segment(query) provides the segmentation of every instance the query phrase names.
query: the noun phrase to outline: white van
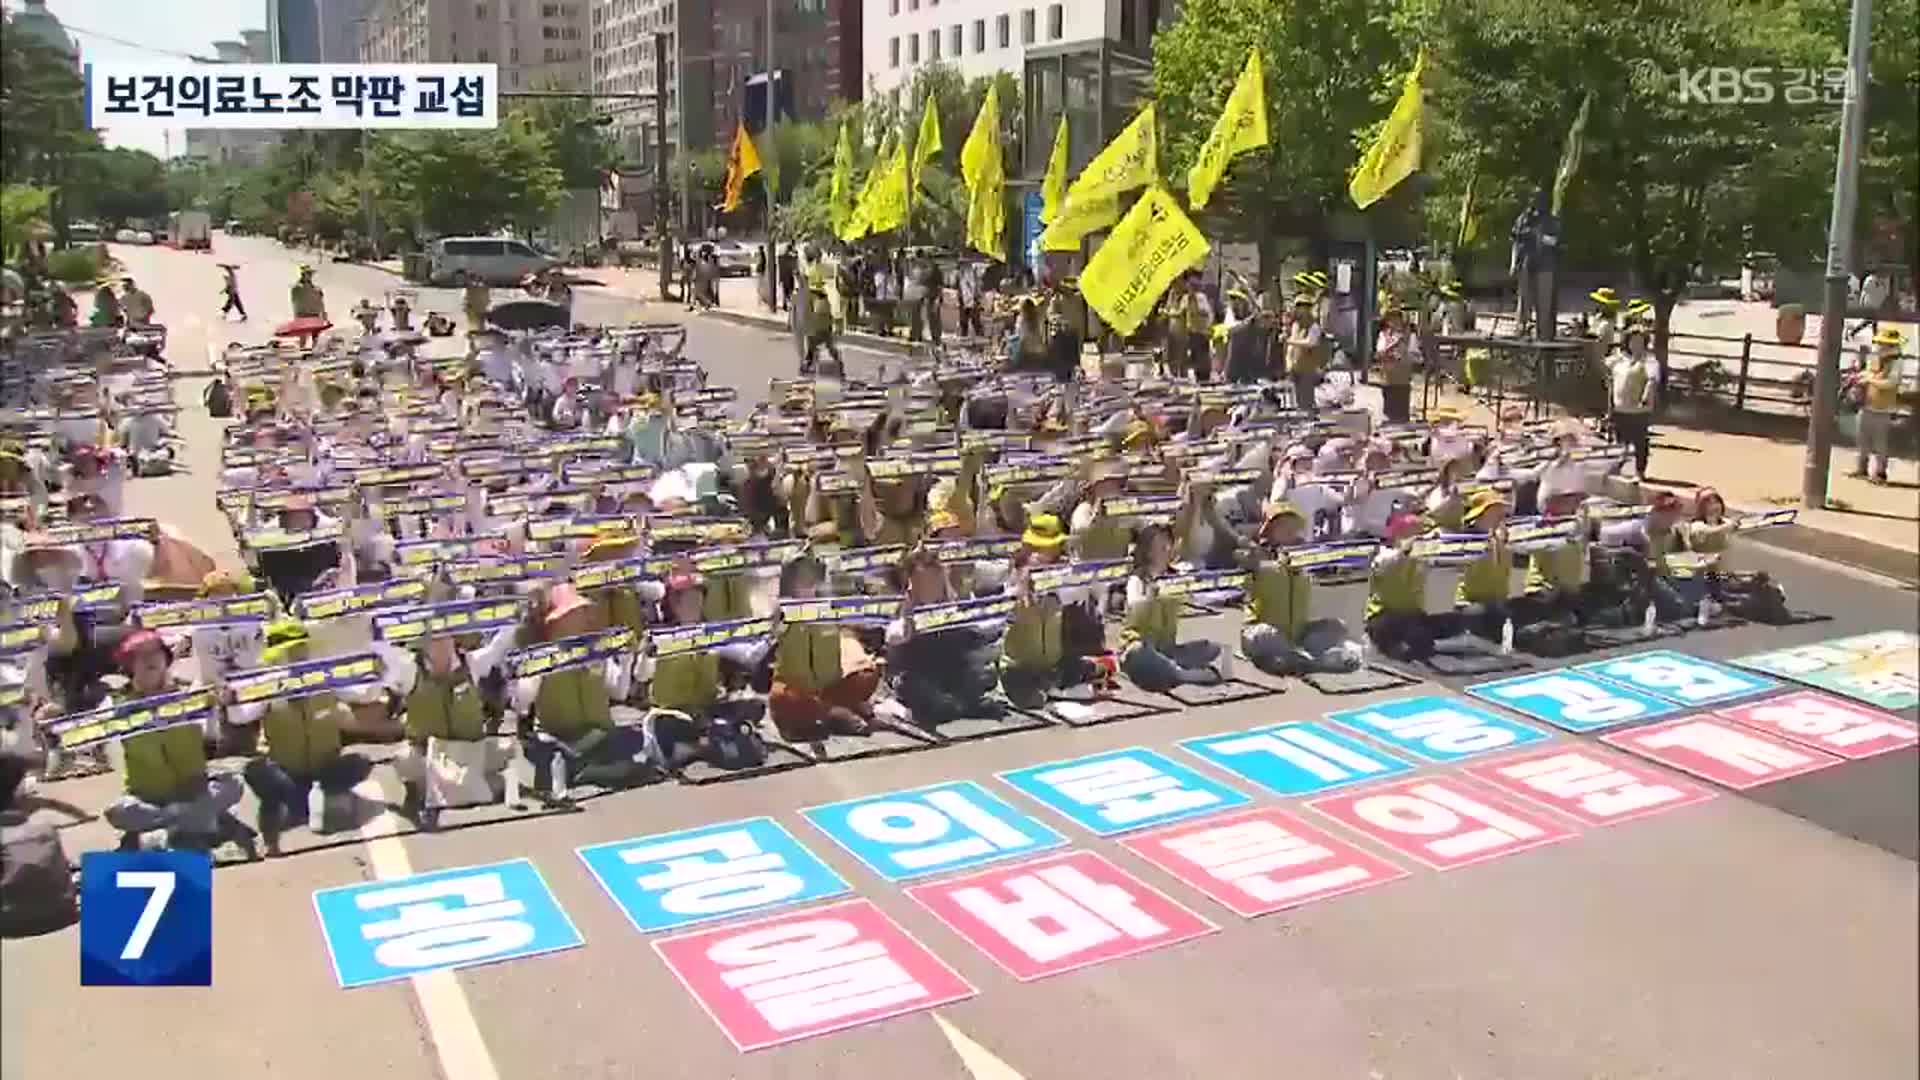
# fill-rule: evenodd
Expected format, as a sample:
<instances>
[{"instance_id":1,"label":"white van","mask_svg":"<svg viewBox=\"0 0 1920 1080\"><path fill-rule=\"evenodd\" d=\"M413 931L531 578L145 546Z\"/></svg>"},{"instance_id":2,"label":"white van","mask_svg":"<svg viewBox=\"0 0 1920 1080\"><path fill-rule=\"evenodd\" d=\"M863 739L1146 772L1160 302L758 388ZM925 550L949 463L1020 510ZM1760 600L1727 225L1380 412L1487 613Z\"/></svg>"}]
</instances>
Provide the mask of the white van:
<instances>
[{"instance_id":1,"label":"white van","mask_svg":"<svg viewBox=\"0 0 1920 1080\"><path fill-rule=\"evenodd\" d=\"M434 241L429 248L429 281L435 285L456 285L463 273L473 273L492 286L512 286L527 274L542 271L555 265L557 261L519 240L497 237L449 237Z\"/></svg>"}]
</instances>

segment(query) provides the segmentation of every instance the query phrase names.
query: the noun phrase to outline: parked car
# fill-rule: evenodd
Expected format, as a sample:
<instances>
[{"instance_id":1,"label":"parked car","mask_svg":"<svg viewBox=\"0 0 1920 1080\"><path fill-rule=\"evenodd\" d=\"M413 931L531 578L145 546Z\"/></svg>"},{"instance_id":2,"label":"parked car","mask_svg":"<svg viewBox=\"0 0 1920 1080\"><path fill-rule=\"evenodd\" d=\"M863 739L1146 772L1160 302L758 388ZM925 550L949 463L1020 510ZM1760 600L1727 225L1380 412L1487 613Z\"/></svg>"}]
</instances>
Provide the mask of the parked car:
<instances>
[{"instance_id":1,"label":"parked car","mask_svg":"<svg viewBox=\"0 0 1920 1080\"><path fill-rule=\"evenodd\" d=\"M738 240L721 240L713 242L717 264L723 276L752 276L754 248L750 245Z\"/></svg>"},{"instance_id":2,"label":"parked car","mask_svg":"<svg viewBox=\"0 0 1920 1080\"><path fill-rule=\"evenodd\" d=\"M138 233L134 229L124 227L117 230L114 235L114 241L118 243L127 244L132 244L137 242Z\"/></svg>"},{"instance_id":3,"label":"parked car","mask_svg":"<svg viewBox=\"0 0 1920 1080\"><path fill-rule=\"evenodd\" d=\"M154 234L150 231L146 230L141 230L135 236L134 243L142 245L150 245L154 244L155 240Z\"/></svg>"},{"instance_id":4,"label":"parked car","mask_svg":"<svg viewBox=\"0 0 1920 1080\"><path fill-rule=\"evenodd\" d=\"M85 221L70 222L69 229L69 241L74 244L98 242L101 238L101 229L96 223Z\"/></svg>"},{"instance_id":5,"label":"parked car","mask_svg":"<svg viewBox=\"0 0 1920 1080\"><path fill-rule=\"evenodd\" d=\"M228 219L224 224L223 231L230 235L244 235L244 224L238 219Z\"/></svg>"},{"instance_id":6,"label":"parked car","mask_svg":"<svg viewBox=\"0 0 1920 1080\"><path fill-rule=\"evenodd\" d=\"M428 281L436 285L452 285L465 273L473 273L490 285L512 286L528 274L543 271L557 265L557 260L518 240L498 237L449 237L433 241L428 248L429 266Z\"/></svg>"}]
</instances>

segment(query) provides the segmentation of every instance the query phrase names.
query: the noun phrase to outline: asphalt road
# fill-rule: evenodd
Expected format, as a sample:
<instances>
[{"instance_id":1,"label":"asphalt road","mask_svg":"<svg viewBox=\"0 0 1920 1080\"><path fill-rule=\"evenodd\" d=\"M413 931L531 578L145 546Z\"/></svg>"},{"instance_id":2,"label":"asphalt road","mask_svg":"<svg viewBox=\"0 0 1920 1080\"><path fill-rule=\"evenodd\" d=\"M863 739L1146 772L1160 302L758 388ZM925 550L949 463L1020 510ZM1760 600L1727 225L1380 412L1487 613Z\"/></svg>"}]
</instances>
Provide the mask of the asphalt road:
<instances>
[{"instance_id":1,"label":"asphalt road","mask_svg":"<svg viewBox=\"0 0 1920 1080\"><path fill-rule=\"evenodd\" d=\"M703 787L657 786L592 801L578 814L358 842L216 873L214 986L208 989L86 989L78 986L75 930L3 945L0 1074L8 1078L140 1075L148 1080L199 1077L713 1077L1212 1078L1910 1077L1920 1070L1915 816L1920 754L1910 748L1604 828L1577 828L1572 839L1442 873L1395 854L1403 879L1256 919L1243 919L1111 840L1097 839L994 780L994 773L1114 749L1146 746L1194 767L1176 740L1292 720L1442 688L1434 685L1335 699L1295 683L1284 694L1080 729L1061 727ZM968 1000L754 1053L738 1053L581 864L578 846L768 815L978 990ZM800 808L953 780L973 780L1216 925L1220 932L1053 977L1023 983L801 818ZM338 988L313 912L314 889L524 857L531 860L586 943L567 951L353 990ZM221 238L216 259L154 250L120 251L173 328L172 358L187 367L210 340L257 340L284 312L293 258L266 242ZM1777 575L1799 607L1832 617L1824 623L1697 632L1659 646L1712 658L1916 624L1914 594L1880 579L1744 545L1737 564ZM199 532L211 548L232 551L213 507L214 423L188 410L189 475L134 483L131 505ZM783 337L695 318L688 352L748 394L793 366ZM397 284L378 269L326 264L317 273L336 314ZM254 321L217 327L216 261L241 261ZM582 319L678 317L670 311L583 288L577 302ZM1207 764L1195 770L1351 842L1356 834ZM52 785L47 792L92 809L113 795L113 778ZM1319 592L1326 613L1358 619L1358 588ZM70 852L105 847L105 830L93 822L66 831ZM1231 642L1238 616L1196 620L1191 630ZM458 308L450 292L426 290L422 307ZM197 405L197 382L184 382L179 397ZM1553 732L1559 745L1594 741ZM1458 772L1428 764L1419 777Z\"/></svg>"}]
</instances>

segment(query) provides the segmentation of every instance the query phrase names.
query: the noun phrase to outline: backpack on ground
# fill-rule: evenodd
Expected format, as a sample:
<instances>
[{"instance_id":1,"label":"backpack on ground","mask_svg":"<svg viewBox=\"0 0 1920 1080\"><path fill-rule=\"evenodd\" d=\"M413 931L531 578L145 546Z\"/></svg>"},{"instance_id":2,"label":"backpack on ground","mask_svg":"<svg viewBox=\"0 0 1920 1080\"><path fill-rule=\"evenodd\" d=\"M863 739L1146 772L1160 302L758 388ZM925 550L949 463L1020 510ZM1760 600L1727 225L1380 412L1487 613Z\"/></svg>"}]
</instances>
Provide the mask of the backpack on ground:
<instances>
[{"instance_id":1,"label":"backpack on ground","mask_svg":"<svg viewBox=\"0 0 1920 1080\"><path fill-rule=\"evenodd\" d=\"M0 935L15 936L45 933L70 925L78 918L78 900L74 874L56 830L51 825L21 820L15 817L0 825Z\"/></svg>"},{"instance_id":2,"label":"backpack on ground","mask_svg":"<svg viewBox=\"0 0 1920 1080\"><path fill-rule=\"evenodd\" d=\"M766 747L761 737L752 725L730 718L716 718L710 721L708 729L708 743L711 749L711 762L724 769L754 768L765 763Z\"/></svg>"},{"instance_id":3,"label":"backpack on ground","mask_svg":"<svg viewBox=\"0 0 1920 1080\"><path fill-rule=\"evenodd\" d=\"M203 393L203 401L210 417L229 418L232 414L232 401L231 390L225 379L215 378L208 385Z\"/></svg>"}]
</instances>

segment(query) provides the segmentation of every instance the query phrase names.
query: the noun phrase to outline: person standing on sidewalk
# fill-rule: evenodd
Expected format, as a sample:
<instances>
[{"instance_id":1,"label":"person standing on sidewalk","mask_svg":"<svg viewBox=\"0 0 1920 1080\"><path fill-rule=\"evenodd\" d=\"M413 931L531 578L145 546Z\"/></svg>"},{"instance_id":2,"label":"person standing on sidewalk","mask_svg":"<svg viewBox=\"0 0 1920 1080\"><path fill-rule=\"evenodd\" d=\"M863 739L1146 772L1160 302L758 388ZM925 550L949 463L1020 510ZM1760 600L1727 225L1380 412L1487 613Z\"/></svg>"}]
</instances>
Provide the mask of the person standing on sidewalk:
<instances>
[{"instance_id":1,"label":"person standing on sidewalk","mask_svg":"<svg viewBox=\"0 0 1920 1080\"><path fill-rule=\"evenodd\" d=\"M1287 333L1285 353L1286 370L1294 389L1294 407L1306 411L1310 416L1317 411L1315 392L1320 378L1321 348L1324 338L1324 331L1316 315L1313 297L1306 294L1297 294L1294 300L1292 321Z\"/></svg>"},{"instance_id":2,"label":"person standing on sidewalk","mask_svg":"<svg viewBox=\"0 0 1920 1080\"><path fill-rule=\"evenodd\" d=\"M958 268L956 278L956 295L958 307L959 332L962 337L975 337L984 336L984 328L981 315L982 291L978 264L973 259L963 259Z\"/></svg>"},{"instance_id":3,"label":"person standing on sidewalk","mask_svg":"<svg viewBox=\"0 0 1920 1080\"><path fill-rule=\"evenodd\" d=\"M1615 442L1627 446L1633 453L1636 479L1646 480L1650 451L1650 421L1654 396L1655 380L1648 358L1648 332L1644 324L1633 322L1628 325L1622 336L1621 351L1617 352L1609 364L1610 390L1610 412Z\"/></svg>"},{"instance_id":4,"label":"person standing on sidewalk","mask_svg":"<svg viewBox=\"0 0 1920 1080\"><path fill-rule=\"evenodd\" d=\"M1404 423L1410 420L1411 378L1420 356L1420 340L1408 332L1404 310L1394 305L1384 311L1375 349L1375 362L1381 387L1382 407L1385 422Z\"/></svg>"},{"instance_id":5,"label":"person standing on sidewalk","mask_svg":"<svg viewBox=\"0 0 1920 1080\"><path fill-rule=\"evenodd\" d=\"M1899 409L1900 350L1905 338L1899 330L1888 328L1877 333L1874 339L1875 351L1857 377L1862 392L1856 462L1852 476L1868 478L1871 483L1882 486L1888 483L1891 430Z\"/></svg>"},{"instance_id":6,"label":"person standing on sidewalk","mask_svg":"<svg viewBox=\"0 0 1920 1080\"><path fill-rule=\"evenodd\" d=\"M791 311L795 288L797 261L797 252L794 244L790 241L777 257L777 268L780 310Z\"/></svg>"}]
</instances>

